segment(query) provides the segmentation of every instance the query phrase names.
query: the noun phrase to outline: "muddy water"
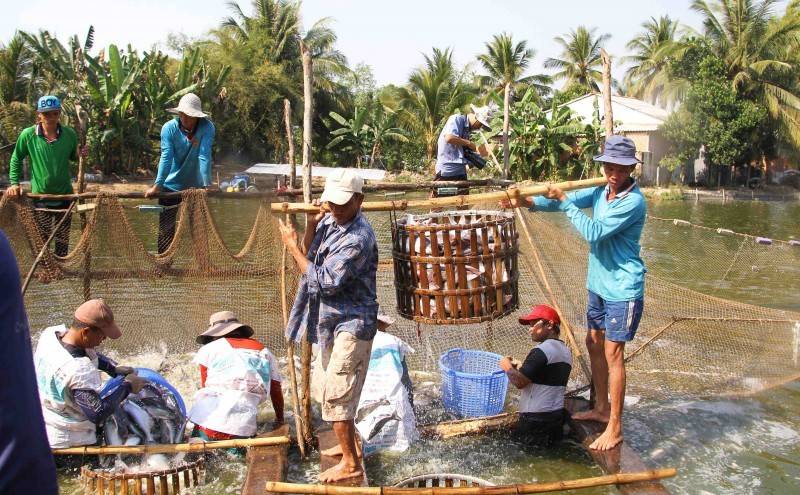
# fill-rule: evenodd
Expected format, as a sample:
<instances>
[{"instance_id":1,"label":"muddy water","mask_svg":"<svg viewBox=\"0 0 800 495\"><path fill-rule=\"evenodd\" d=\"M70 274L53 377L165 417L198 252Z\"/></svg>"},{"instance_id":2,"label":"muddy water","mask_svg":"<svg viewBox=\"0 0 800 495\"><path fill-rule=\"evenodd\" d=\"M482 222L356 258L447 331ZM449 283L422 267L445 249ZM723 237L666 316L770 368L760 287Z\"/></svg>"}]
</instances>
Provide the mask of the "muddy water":
<instances>
[{"instance_id":1,"label":"muddy water","mask_svg":"<svg viewBox=\"0 0 800 495\"><path fill-rule=\"evenodd\" d=\"M747 399L731 400L690 400L666 397L657 402L631 397L627 399L625 432L626 440L653 466L675 466L680 476L665 483L676 493L777 493L800 493L800 385L796 382ZM405 454L382 454L369 458L367 464L372 484L390 484L406 477L427 472L449 471L474 475L496 483L544 481L600 475L600 471L577 445L567 443L555 451L532 451L502 435L440 442L420 442ZM655 216L686 219L695 223L782 239L800 238L800 204L790 203L744 202L723 204L686 202L650 202L648 211ZM123 362L161 370L189 402L199 380L190 353L175 355L163 344L147 354L128 355L123 351L115 355ZM255 214L256 203L211 202L224 239L234 248L241 246ZM207 484L195 494L238 493L244 474L244 466L240 459L224 455L210 463L206 476ZM797 311L800 307L796 294L781 291L781 280L772 280L736 293L736 298L742 301ZM294 481L312 482L318 472L318 457L312 457L302 462L296 452L291 453L289 479ZM138 212L131 217L142 231L153 231L155 216ZM63 493L81 493L73 473L60 473ZM435 398L435 387L423 387L418 393ZM268 406L260 416L264 424L270 424L271 410ZM580 493L610 493L606 488ZM695 281L697 290L703 290L702 281ZM763 293L767 288L771 295L766 301ZM657 239L643 239L646 244ZM658 265L650 269L657 273Z\"/></svg>"}]
</instances>

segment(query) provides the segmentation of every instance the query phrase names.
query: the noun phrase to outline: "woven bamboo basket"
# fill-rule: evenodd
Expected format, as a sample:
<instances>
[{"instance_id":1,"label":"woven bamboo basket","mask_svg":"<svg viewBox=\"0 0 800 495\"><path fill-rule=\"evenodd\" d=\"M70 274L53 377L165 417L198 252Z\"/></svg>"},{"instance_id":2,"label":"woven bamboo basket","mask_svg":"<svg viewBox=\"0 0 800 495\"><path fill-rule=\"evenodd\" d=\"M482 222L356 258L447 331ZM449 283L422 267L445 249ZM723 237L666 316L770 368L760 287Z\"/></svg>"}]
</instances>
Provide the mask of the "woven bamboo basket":
<instances>
[{"instance_id":1,"label":"woven bamboo basket","mask_svg":"<svg viewBox=\"0 0 800 495\"><path fill-rule=\"evenodd\" d=\"M406 215L392 220L393 260L398 313L404 317L421 323L438 324L461 324L478 323L499 318L513 311L518 305L518 236L513 213L499 211L460 210L420 215Z\"/></svg>"},{"instance_id":2,"label":"woven bamboo basket","mask_svg":"<svg viewBox=\"0 0 800 495\"><path fill-rule=\"evenodd\" d=\"M117 473L101 470L94 470L87 466L81 466L81 479L85 495L144 495L178 495L183 489L200 485L204 482L204 459L201 457L196 460L177 467L165 470L133 473Z\"/></svg>"},{"instance_id":3,"label":"woven bamboo basket","mask_svg":"<svg viewBox=\"0 0 800 495\"><path fill-rule=\"evenodd\" d=\"M493 484L485 480L472 476L448 473L440 474L428 474L411 477L403 480L393 485L394 487L409 488L452 487L468 487L493 486Z\"/></svg>"}]
</instances>

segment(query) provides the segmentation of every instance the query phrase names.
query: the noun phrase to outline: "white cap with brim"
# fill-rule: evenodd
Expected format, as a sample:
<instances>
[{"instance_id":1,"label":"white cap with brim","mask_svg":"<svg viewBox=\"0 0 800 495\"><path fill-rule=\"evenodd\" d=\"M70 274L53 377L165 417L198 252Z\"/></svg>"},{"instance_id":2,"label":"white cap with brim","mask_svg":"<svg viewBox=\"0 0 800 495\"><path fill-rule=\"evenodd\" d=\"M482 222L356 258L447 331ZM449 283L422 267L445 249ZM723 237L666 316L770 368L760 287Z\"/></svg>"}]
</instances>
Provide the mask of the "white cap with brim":
<instances>
[{"instance_id":1,"label":"white cap with brim","mask_svg":"<svg viewBox=\"0 0 800 495\"><path fill-rule=\"evenodd\" d=\"M340 169L334 171L327 177L323 193L320 198L320 202L330 202L340 206L346 204L352 197L354 193L362 193L363 187L363 178L349 169Z\"/></svg>"},{"instance_id":2,"label":"white cap with brim","mask_svg":"<svg viewBox=\"0 0 800 495\"><path fill-rule=\"evenodd\" d=\"M478 107L470 103L470 107L476 118L482 125L483 128L488 131L491 131L491 121L493 117L495 112L497 111L497 107L494 103L490 103L489 105Z\"/></svg>"},{"instance_id":3,"label":"white cap with brim","mask_svg":"<svg viewBox=\"0 0 800 495\"><path fill-rule=\"evenodd\" d=\"M203 112L200 98L193 93L188 93L180 99L178 106L167 110L170 113L177 114L182 113L190 117L200 118L204 118L208 116L208 113Z\"/></svg>"}]
</instances>

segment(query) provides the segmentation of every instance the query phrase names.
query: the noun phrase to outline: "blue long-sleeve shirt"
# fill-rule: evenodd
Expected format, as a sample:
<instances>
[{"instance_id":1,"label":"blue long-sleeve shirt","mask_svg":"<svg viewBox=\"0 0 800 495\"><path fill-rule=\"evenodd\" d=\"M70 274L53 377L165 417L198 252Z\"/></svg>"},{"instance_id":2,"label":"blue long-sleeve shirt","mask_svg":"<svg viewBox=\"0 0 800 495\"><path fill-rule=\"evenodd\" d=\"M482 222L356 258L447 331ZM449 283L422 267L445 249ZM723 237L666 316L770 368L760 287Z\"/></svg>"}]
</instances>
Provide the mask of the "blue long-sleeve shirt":
<instances>
[{"instance_id":1,"label":"blue long-sleeve shirt","mask_svg":"<svg viewBox=\"0 0 800 495\"><path fill-rule=\"evenodd\" d=\"M607 301L626 301L643 297L644 293L644 278L646 270L640 255L641 248L640 241L646 214L646 202L635 180L630 187L610 201L606 200L608 187L589 188L567 193L565 201L551 200L541 197L533 197L534 205L530 210L551 211L563 211L581 235L590 245L587 281L587 288ZM580 208L592 208L592 217L587 216Z\"/></svg>"},{"instance_id":2,"label":"blue long-sleeve shirt","mask_svg":"<svg viewBox=\"0 0 800 495\"><path fill-rule=\"evenodd\" d=\"M372 340L377 330L377 314L378 310L376 280L378 261L377 243L371 226L362 213L358 213L352 221L344 225L338 225L330 214L319 222L306 258L311 262L302 277L299 289L290 314L286 331L287 338L298 340L305 334L308 340L324 347L331 346L337 332L345 331L362 340Z\"/></svg>"},{"instance_id":3,"label":"blue long-sleeve shirt","mask_svg":"<svg viewBox=\"0 0 800 495\"><path fill-rule=\"evenodd\" d=\"M211 185L212 153L212 148L215 135L215 128L212 122L206 118L199 119L193 135L189 135L181 128L179 119L175 118L164 124L161 131L161 155L155 184L175 191L180 191L191 188L203 188Z\"/></svg>"}]
</instances>

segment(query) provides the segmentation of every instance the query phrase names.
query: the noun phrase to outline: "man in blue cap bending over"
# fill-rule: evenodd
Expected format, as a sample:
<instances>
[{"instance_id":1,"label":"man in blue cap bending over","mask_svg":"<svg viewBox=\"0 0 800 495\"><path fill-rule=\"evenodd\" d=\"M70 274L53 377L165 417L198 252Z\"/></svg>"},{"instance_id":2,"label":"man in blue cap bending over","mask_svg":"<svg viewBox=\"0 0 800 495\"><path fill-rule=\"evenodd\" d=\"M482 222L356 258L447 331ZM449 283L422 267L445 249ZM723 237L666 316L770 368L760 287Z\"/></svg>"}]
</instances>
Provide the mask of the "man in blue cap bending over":
<instances>
[{"instance_id":1,"label":"man in blue cap bending over","mask_svg":"<svg viewBox=\"0 0 800 495\"><path fill-rule=\"evenodd\" d=\"M640 256L640 239L646 216L646 203L636 181L631 175L637 163L635 143L628 138L621 136L609 136L606 141L603 154L593 158L601 163L608 182L607 186L580 190L566 194L558 188L551 187L545 197L525 198L503 201L501 207L524 206L532 210L551 211L563 211L590 246L587 287L588 291L587 321L588 327L586 342L591 361L592 379L596 396L593 410L574 414L573 419L598 421L608 423L606 429L589 447L596 450L610 450L622 442L622 414L626 381L624 362L624 344L633 339L642 316L643 306L645 266ZM592 207L592 217L587 216L581 209Z\"/></svg>"}]
</instances>

